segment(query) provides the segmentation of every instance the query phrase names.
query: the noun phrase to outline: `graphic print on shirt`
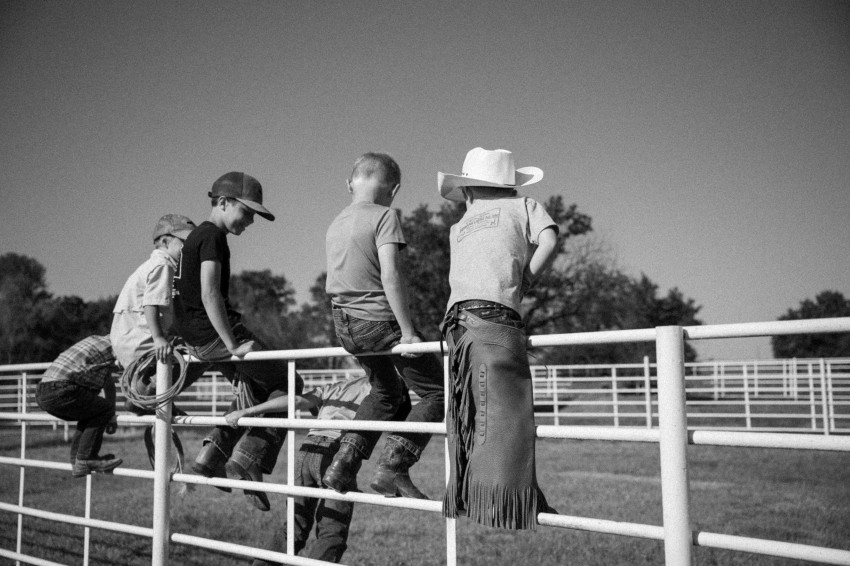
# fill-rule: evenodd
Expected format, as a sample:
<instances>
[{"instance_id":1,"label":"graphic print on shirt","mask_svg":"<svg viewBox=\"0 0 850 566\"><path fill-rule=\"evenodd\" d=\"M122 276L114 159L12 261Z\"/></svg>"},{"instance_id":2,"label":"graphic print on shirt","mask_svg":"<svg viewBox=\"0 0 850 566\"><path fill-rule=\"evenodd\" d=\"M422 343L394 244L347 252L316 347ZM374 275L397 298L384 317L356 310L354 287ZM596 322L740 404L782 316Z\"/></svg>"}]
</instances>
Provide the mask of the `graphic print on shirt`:
<instances>
[{"instance_id":1,"label":"graphic print on shirt","mask_svg":"<svg viewBox=\"0 0 850 566\"><path fill-rule=\"evenodd\" d=\"M484 229L494 228L498 226L501 208L495 208L473 216L466 220L459 228L457 236L458 243L471 234Z\"/></svg>"}]
</instances>

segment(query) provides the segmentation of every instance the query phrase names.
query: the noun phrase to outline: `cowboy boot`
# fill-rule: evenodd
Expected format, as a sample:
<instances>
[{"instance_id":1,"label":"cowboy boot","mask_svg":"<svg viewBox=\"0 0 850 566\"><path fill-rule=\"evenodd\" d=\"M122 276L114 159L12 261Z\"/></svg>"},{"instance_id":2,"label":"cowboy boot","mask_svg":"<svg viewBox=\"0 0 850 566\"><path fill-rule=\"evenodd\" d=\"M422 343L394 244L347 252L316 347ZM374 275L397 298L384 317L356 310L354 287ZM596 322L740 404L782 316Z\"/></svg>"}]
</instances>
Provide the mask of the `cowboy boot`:
<instances>
[{"instance_id":1,"label":"cowboy boot","mask_svg":"<svg viewBox=\"0 0 850 566\"><path fill-rule=\"evenodd\" d=\"M357 474L362 464L363 456L361 452L352 444L347 442L342 442L336 454L333 461L326 471L322 479L324 485L340 493L345 493L355 486Z\"/></svg>"},{"instance_id":2,"label":"cowboy boot","mask_svg":"<svg viewBox=\"0 0 850 566\"><path fill-rule=\"evenodd\" d=\"M203 445L191 467L194 472L205 477L212 478L227 478L224 466L227 458L213 442L206 441ZM232 491L230 487L213 486L218 489L228 493Z\"/></svg>"},{"instance_id":3,"label":"cowboy boot","mask_svg":"<svg viewBox=\"0 0 850 566\"><path fill-rule=\"evenodd\" d=\"M414 454L399 443L389 439L385 443L383 452L378 462L370 484L370 488L383 495L389 497L399 496L420 499L430 499L419 490L412 481L408 472L410 467L419 460Z\"/></svg>"},{"instance_id":4,"label":"cowboy boot","mask_svg":"<svg viewBox=\"0 0 850 566\"><path fill-rule=\"evenodd\" d=\"M259 463L251 463L246 466L232 458L224 465L228 478L247 481L263 482L263 479ZM253 506L262 511L270 511L270 502L266 493L261 491L248 490L244 490L244 494L246 498Z\"/></svg>"}]
</instances>

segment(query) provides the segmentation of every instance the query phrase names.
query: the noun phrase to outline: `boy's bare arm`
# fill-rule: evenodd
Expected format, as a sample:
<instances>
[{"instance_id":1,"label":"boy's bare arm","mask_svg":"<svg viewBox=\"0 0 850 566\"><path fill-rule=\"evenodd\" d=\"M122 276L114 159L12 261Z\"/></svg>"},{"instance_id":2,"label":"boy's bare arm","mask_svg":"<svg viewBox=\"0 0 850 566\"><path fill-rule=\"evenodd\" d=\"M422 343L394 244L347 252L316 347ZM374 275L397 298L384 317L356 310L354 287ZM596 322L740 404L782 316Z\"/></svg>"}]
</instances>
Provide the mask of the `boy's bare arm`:
<instances>
[{"instance_id":1,"label":"boy's bare arm","mask_svg":"<svg viewBox=\"0 0 850 566\"><path fill-rule=\"evenodd\" d=\"M172 348L163 331L160 323L159 306L155 305L145 305L143 308L145 318L153 339L155 356L158 361L162 362L166 362L170 356Z\"/></svg>"},{"instance_id":2,"label":"boy's bare arm","mask_svg":"<svg viewBox=\"0 0 850 566\"><path fill-rule=\"evenodd\" d=\"M247 342L241 345L237 342L228 321L223 297L220 289L221 265L218 261L209 260L201 262L201 299L208 317L227 349L234 355L241 357L254 350L254 342Z\"/></svg>"},{"instance_id":3,"label":"boy's bare arm","mask_svg":"<svg viewBox=\"0 0 850 566\"><path fill-rule=\"evenodd\" d=\"M549 228L542 230L538 237L538 247L533 254L526 271L526 275L529 287L543 273L551 266L557 255L557 234L554 228Z\"/></svg>"},{"instance_id":4,"label":"boy's bare arm","mask_svg":"<svg viewBox=\"0 0 850 566\"><path fill-rule=\"evenodd\" d=\"M284 395L267 400L268 401L240 410L234 411L225 415L226 422L232 427L236 428L238 420L243 417L249 417L260 414L267 413L279 413L288 410L289 396ZM310 395L301 396L297 395L294 402L296 410L308 410L319 405L320 401L317 397Z\"/></svg>"},{"instance_id":5,"label":"boy's bare arm","mask_svg":"<svg viewBox=\"0 0 850 566\"><path fill-rule=\"evenodd\" d=\"M401 344L408 344L422 342L416 334L410 313L407 297L407 288L403 277L398 267L398 257L399 247L397 243L383 244L378 250L382 284L391 308L402 332ZM418 354L401 354L406 357L416 357Z\"/></svg>"}]
</instances>

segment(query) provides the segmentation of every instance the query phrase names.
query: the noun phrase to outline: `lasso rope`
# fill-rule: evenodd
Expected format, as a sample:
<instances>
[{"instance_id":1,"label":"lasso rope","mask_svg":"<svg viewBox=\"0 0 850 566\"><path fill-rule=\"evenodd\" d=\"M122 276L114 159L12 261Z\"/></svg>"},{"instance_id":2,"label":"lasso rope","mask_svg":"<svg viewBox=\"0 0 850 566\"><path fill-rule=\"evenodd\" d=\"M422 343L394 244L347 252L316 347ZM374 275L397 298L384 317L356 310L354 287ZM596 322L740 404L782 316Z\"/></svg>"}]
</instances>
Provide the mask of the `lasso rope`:
<instances>
[{"instance_id":1,"label":"lasso rope","mask_svg":"<svg viewBox=\"0 0 850 566\"><path fill-rule=\"evenodd\" d=\"M173 347L172 356L180 367L180 372L178 377L167 391L160 395L151 392L155 392L156 364L155 354L152 350L138 357L126 367L121 377L120 384L123 393L133 404L143 409L155 410L169 402L180 393L186 378L188 363L185 358L188 352L185 346L178 345Z\"/></svg>"},{"instance_id":2,"label":"lasso rope","mask_svg":"<svg viewBox=\"0 0 850 566\"><path fill-rule=\"evenodd\" d=\"M126 398L135 405L147 411L154 411L172 401L181 391L185 382L188 366L185 356L189 353L185 346L179 345L173 348L172 355L180 367L179 376L167 391L159 395L155 394L156 386L156 360L154 351L150 351L137 358L127 366L122 375L120 381L122 391ZM171 434L176 451L177 458L171 473L182 473L184 466L184 453L182 444L176 432L172 429ZM155 457L153 437L153 424L145 428L144 440L151 467L154 468ZM175 407L175 412L184 413Z\"/></svg>"}]
</instances>

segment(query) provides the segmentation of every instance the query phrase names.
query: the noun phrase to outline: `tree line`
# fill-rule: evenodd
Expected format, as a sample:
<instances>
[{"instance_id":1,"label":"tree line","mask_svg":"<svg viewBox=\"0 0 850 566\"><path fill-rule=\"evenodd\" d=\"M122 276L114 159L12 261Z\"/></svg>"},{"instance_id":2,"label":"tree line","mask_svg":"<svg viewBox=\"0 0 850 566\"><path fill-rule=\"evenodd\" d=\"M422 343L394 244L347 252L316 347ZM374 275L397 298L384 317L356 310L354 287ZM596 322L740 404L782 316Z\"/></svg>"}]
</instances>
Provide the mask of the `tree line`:
<instances>
[{"instance_id":1,"label":"tree line","mask_svg":"<svg viewBox=\"0 0 850 566\"><path fill-rule=\"evenodd\" d=\"M566 206L560 196L551 197L544 205L559 227L558 255L552 269L530 290L521 306L529 335L643 328L667 325L693 326L703 323L697 316L702 307L675 287L664 292L645 274L635 277L618 268L611 252L592 236L592 219L574 204ZM90 302L75 296L54 297L48 290L45 269L36 259L10 252L0 256L0 364L50 361L70 345L90 334L108 334L117 294ZM294 288L284 275L267 270L245 271L232 275L229 295L234 307L245 315L246 324L271 348L280 349L337 346L329 299L324 291L325 273L319 275L310 289L308 300L297 305ZM449 229L464 214L464 203L446 203L433 211L423 204L401 219L409 245L402 254L402 268L409 281L412 316L427 340L437 340L449 293ZM646 355L654 360L654 344L647 343L544 348L533 352L534 363L568 364L579 363L634 363ZM850 335L815 335L811 336L782 336L772 339L775 357L850 356ZM814 301L805 300L799 309L791 309L779 319L850 316L850 302L839 293L825 290ZM336 358L301 361L302 366L324 367L349 361ZM685 360L696 361L697 352L686 342Z\"/></svg>"}]
</instances>

